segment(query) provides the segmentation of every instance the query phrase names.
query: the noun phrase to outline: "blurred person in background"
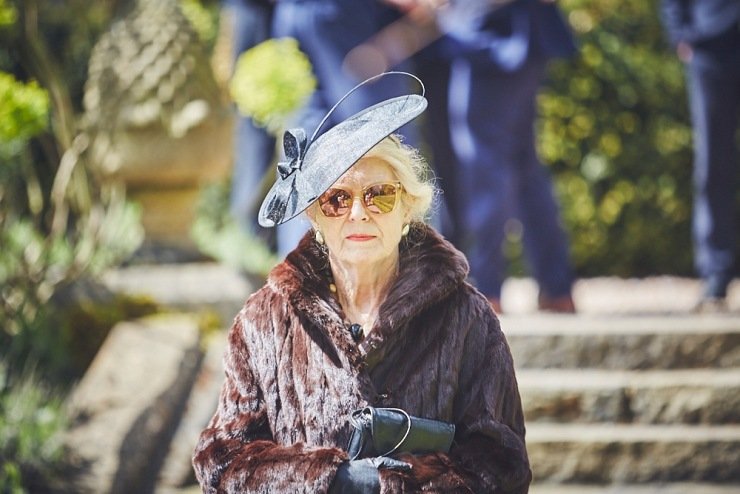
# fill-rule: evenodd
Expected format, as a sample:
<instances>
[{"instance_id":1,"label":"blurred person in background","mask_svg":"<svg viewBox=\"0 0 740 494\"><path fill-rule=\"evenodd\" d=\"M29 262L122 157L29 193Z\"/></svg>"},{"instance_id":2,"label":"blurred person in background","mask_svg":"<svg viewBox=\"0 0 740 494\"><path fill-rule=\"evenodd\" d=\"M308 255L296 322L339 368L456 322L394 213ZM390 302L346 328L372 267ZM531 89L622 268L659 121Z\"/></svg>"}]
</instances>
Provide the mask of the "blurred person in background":
<instances>
[{"instance_id":1,"label":"blurred person in background","mask_svg":"<svg viewBox=\"0 0 740 494\"><path fill-rule=\"evenodd\" d=\"M569 242L559 219L559 210L549 174L538 159L535 146L536 97L550 59L574 55L576 48L571 33L554 2L545 0L451 0L444 2L425 0L388 0L409 11L425 7L431 10L439 31L439 38L416 55L416 71L428 83L431 105L426 128L432 151L434 165L444 191L446 214L442 222L443 233L468 255L473 282L486 295L497 312L501 312L501 289L507 272L504 251L507 224L515 217L522 224L525 257L539 288L538 306L541 311L575 312L571 293L574 276L569 257Z\"/></svg>"},{"instance_id":2,"label":"blurred person in background","mask_svg":"<svg viewBox=\"0 0 740 494\"><path fill-rule=\"evenodd\" d=\"M740 117L740 0L662 0L662 16L666 30L679 58L685 65L694 141L694 197L693 220L694 255L695 266L704 283L703 292L696 306L697 311L724 309L728 286L734 274L737 243L736 229L736 205L738 162L735 138Z\"/></svg>"}]
</instances>

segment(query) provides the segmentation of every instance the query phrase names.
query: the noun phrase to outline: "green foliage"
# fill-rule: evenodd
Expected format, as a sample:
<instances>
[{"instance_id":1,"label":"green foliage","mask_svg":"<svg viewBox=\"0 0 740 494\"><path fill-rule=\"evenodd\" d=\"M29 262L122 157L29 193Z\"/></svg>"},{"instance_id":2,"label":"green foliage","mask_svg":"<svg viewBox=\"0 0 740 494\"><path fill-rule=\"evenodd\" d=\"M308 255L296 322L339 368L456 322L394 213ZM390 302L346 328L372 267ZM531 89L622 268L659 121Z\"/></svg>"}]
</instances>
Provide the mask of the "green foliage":
<instances>
[{"instance_id":1,"label":"green foliage","mask_svg":"<svg viewBox=\"0 0 740 494\"><path fill-rule=\"evenodd\" d=\"M13 24L16 22L18 14L16 9L6 0L0 0L0 27L8 26Z\"/></svg>"},{"instance_id":2,"label":"green foliage","mask_svg":"<svg viewBox=\"0 0 740 494\"><path fill-rule=\"evenodd\" d=\"M46 376L68 377L72 369L79 368L79 359L70 358L92 343L99 344L101 331L94 331L95 327L82 325L74 328L77 339L69 338L72 331L67 331L50 303L54 295L62 287L83 276L94 276L127 256L140 244L141 236L137 208L127 203L118 203L102 215L101 225L81 224L76 235L45 235L28 220L20 219L0 224L0 242L4 247L0 251L0 345L0 354L16 362L31 360L42 362ZM121 314L108 307L106 311L109 318ZM106 320L105 332L116 320ZM84 329L90 330L89 334L78 333ZM79 341L87 342L80 346Z\"/></svg>"},{"instance_id":3,"label":"green foliage","mask_svg":"<svg viewBox=\"0 0 740 494\"><path fill-rule=\"evenodd\" d=\"M31 209L37 211L41 209L37 179L25 180L23 170L28 170L30 157L26 148L28 141L48 128L49 110L49 94L34 81L27 84L17 80L13 75L0 71L0 202L23 202L27 198ZM20 197L14 189L24 190ZM0 222L5 214L0 212Z\"/></svg>"},{"instance_id":4,"label":"green foliage","mask_svg":"<svg viewBox=\"0 0 740 494\"><path fill-rule=\"evenodd\" d=\"M252 118L257 124L265 126L273 133L280 131L284 125L285 119L307 99L316 87L309 60L300 50L297 41L291 38L267 40L242 53L237 60L233 77L230 83L230 90L232 97L241 113Z\"/></svg>"},{"instance_id":5,"label":"green foliage","mask_svg":"<svg viewBox=\"0 0 740 494\"><path fill-rule=\"evenodd\" d=\"M87 170L82 154L85 148L84 139L77 139L59 162L55 147L65 150L64 142L53 142L47 133L49 114L59 113L59 93L52 102L47 91L35 83L21 83L16 76L0 71L0 225L0 358L7 359L13 369L30 360L39 363L40 374L47 376L64 367L70 343L65 341L49 303L60 288L86 276L92 276L127 257L141 242L143 235L138 208L126 202L119 188L98 183ZM65 86L49 75L54 71L40 70L57 92L63 91ZM17 39L18 44L31 50L28 40ZM0 62L18 68L6 57L0 56ZM36 4L28 3L15 8L32 9ZM43 49L37 46L34 53L43 53ZM38 62L45 60L45 56L36 56ZM0 47L0 55L7 53Z\"/></svg>"},{"instance_id":6,"label":"green foliage","mask_svg":"<svg viewBox=\"0 0 740 494\"><path fill-rule=\"evenodd\" d=\"M203 189L196 212L196 217L191 231L191 235L199 249L205 254L214 258L227 265L255 274L265 276L276 263L277 259L263 242L243 230L228 212L229 184L213 184Z\"/></svg>"},{"instance_id":7,"label":"green foliage","mask_svg":"<svg viewBox=\"0 0 740 494\"><path fill-rule=\"evenodd\" d=\"M4 29L0 21L0 33L5 35L0 44L0 70L6 70L24 78L35 78L43 88L50 89L53 82L62 83L54 98L69 97L75 111L81 111L83 89L87 76L88 59L92 48L114 18L124 13L134 2L130 0L102 0L93 2L86 0L49 1L45 0L0 0L14 12L13 17L18 21ZM54 55L44 59L45 55L39 53L50 48ZM0 19L3 10L0 2Z\"/></svg>"},{"instance_id":8,"label":"green foliage","mask_svg":"<svg viewBox=\"0 0 740 494\"><path fill-rule=\"evenodd\" d=\"M48 94L33 81L27 84L20 83L10 74L0 71L0 154L5 145L17 140L26 140L46 129L48 123L49 101Z\"/></svg>"},{"instance_id":9,"label":"green foliage","mask_svg":"<svg viewBox=\"0 0 740 494\"><path fill-rule=\"evenodd\" d=\"M65 237L45 237L27 221L20 220L9 224L0 230L0 242L4 247L0 253L0 359L7 361L14 372L31 362L37 364L37 376L64 388L79 378L87 367L109 331L116 322L153 313L159 309L149 299L100 294L96 300L77 296L71 303L59 301L59 295L74 285L81 274L95 274L119 258L110 248L87 247L93 240L88 239L76 243ZM129 221L110 215L105 220L117 223L118 228L137 227ZM125 244L116 246L127 254L131 249L125 247L127 235L120 235ZM93 286L87 290L95 293L100 288Z\"/></svg>"},{"instance_id":10,"label":"green foliage","mask_svg":"<svg viewBox=\"0 0 740 494\"><path fill-rule=\"evenodd\" d=\"M0 362L0 493L24 493L32 486L43 486L48 488L56 483L62 472L64 463L64 450L62 440L62 435L67 423L63 410L61 398L45 386L32 372L28 371L19 379L11 381L7 378L4 362Z\"/></svg>"},{"instance_id":11,"label":"green foliage","mask_svg":"<svg viewBox=\"0 0 740 494\"><path fill-rule=\"evenodd\" d=\"M667 48L657 11L657 0L562 0L561 4L580 42L580 55L572 61L553 63L548 84L539 97L539 150L543 160L552 166L565 223L570 231L574 261L580 275L607 275L636 276L661 273L686 274L691 273L690 222L691 138L682 68L675 56Z\"/></svg>"},{"instance_id":12,"label":"green foliage","mask_svg":"<svg viewBox=\"0 0 740 494\"><path fill-rule=\"evenodd\" d=\"M218 27L217 20L218 10L215 8L209 8L198 0L180 0L180 7L184 15L190 22L202 41L208 46L212 46L215 41Z\"/></svg>"}]
</instances>

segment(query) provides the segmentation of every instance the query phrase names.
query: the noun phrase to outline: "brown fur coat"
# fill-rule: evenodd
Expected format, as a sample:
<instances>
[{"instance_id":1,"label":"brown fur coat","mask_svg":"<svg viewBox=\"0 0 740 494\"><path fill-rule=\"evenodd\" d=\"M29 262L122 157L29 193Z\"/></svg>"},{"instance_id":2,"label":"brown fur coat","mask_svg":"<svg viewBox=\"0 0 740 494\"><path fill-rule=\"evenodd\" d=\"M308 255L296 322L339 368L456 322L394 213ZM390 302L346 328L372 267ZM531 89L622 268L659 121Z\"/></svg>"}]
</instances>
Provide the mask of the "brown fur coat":
<instances>
[{"instance_id":1,"label":"brown fur coat","mask_svg":"<svg viewBox=\"0 0 740 494\"><path fill-rule=\"evenodd\" d=\"M417 223L401 246L399 274L380 310L375 328L359 345L351 338L341 309L329 290L328 260L310 235L271 273L265 286L250 297L234 321L225 358L226 376L217 411L200 438L192 463L204 492L326 493L340 464L348 459L345 451L350 431L347 419L351 411L366 405L401 407L413 415L456 423L456 436L450 453L399 457L414 465L409 473L381 470L381 492L500 493L527 493L531 475L524 441L525 427L510 351L498 321L484 297L464 281L468 270L464 257L430 228Z\"/></svg>"}]
</instances>

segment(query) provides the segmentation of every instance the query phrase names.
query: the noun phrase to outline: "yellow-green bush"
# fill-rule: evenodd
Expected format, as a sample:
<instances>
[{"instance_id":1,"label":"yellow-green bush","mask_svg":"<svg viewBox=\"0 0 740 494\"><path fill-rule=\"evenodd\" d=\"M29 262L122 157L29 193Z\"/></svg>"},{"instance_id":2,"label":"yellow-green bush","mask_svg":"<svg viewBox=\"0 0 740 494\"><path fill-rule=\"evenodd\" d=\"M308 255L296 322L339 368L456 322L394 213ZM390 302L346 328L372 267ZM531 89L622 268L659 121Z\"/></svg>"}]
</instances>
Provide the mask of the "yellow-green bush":
<instances>
[{"instance_id":1,"label":"yellow-green bush","mask_svg":"<svg viewBox=\"0 0 740 494\"><path fill-rule=\"evenodd\" d=\"M49 98L45 90L41 89L34 80L25 85L14 78L11 74L0 72L0 145L9 143L18 140L25 140L44 130L48 124Z\"/></svg>"},{"instance_id":2,"label":"yellow-green bush","mask_svg":"<svg viewBox=\"0 0 740 494\"><path fill-rule=\"evenodd\" d=\"M691 137L682 67L667 45L658 14L657 0L564 0L560 3L579 41L580 53L574 60L552 64L548 83L539 98L539 149L542 159L552 167L566 225L570 232L573 258L580 275L606 275L637 276L653 274L688 274L692 273L690 230L691 198Z\"/></svg>"},{"instance_id":3,"label":"yellow-green bush","mask_svg":"<svg viewBox=\"0 0 740 494\"><path fill-rule=\"evenodd\" d=\"M241 113L250 117L257 123L274 132L281 131L287 117L301 105L304 100L310 96L316 85L308 58L301 52L295 39L289 38L267 40L244 52L237 60L234 74L230 84L230 93Z\"/></svg>"},{"instance_id":4,"label":"yellow-green bush","mask_svg":"<svg viewBox=\"0 0 740 494\"><path fill-rule=\"evenodd\" d=\"M19 494L36 491L40 487L44 492L53 491L62 475L64 459L64 449L62 441L62 434L67 423L60 396L50 391L30 369L12 381L8 380L4 363L0 358L0 493Z\"/></svg>"}]
</instances>

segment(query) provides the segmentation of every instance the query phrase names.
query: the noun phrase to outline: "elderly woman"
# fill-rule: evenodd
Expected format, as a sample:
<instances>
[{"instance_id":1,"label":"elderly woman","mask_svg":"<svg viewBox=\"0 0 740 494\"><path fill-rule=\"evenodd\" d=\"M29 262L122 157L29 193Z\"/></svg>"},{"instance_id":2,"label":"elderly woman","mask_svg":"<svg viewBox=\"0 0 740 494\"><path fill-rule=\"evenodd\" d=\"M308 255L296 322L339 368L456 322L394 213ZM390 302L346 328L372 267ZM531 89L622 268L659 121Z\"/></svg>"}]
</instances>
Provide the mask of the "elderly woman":
<instances>
[{"instance_id":1,"label":"elderly woman","mask_svg":"<svg viewBox=\"0 0 740 494\"><path fill-rule=\"evenodd\" d=\"M248 299L231 328L225 362L226 378L215 415L202 433L192 461L204 492L337 493L362 492L527 493L531 477L524 439L524 420L510 352L498 321L487 300L466 281L468 267L464 256L423 222L435 194L420 155L391 134L426 108L424 96L407 95L370 107L307 143L301 132L286 132L285 149L290 162L280 163L278 180L263 204L259 219L263 225L275 225L305 211L313 228L287 258L272 271L265 285ZM454 424L454 438L450 448L415 454L398 450L389 456L352 459L346 450L352 429L349 419L353 411L369 406L398 408L413 416Z\"/></svg>"}]
</instances>

